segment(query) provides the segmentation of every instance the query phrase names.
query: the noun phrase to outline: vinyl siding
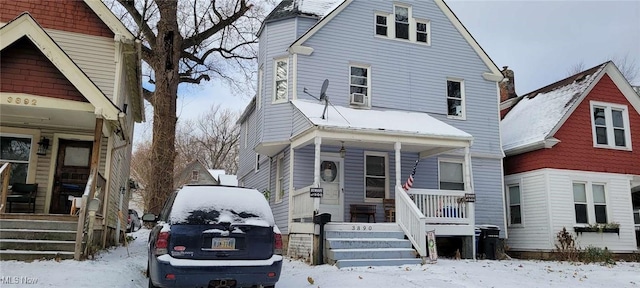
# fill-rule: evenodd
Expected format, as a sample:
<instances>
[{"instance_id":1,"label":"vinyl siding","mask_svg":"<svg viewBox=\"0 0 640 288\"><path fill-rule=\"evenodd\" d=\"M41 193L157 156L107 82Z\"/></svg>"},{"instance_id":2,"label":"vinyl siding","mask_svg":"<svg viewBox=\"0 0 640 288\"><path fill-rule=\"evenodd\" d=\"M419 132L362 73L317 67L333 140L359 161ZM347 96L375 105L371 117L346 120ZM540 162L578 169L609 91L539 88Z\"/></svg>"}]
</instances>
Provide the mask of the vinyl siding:
<instances>
[{"instance_id":1,"label":"vinyl siding","mask_svg":"<svg viewBox=\"0 0 640 288\"><path fill-rule=\"evenodd\" d=\"M523 224L509 226L509 236L507 243L512 250L529 250L554 249L552 239L548 236L552 234L550 230L549 207L547 188L547 175L538 171L537 172L527 173L516 176L509 176L505 177L505 185L516 184L520 183L521 199L521 214L523 218ZM507 201L507 210L509 205Z\"/></svg>"},{"instance_id":2,"label":"vinyl siding","mask_svg":"<svg viewBox=\"0 0 640 288\"><path fill-rule=\"evenodd\" d=\"M287 148L272 158L270 173L269 177L271 178L269 188L271 192L271 196L269 200L274 216L277 225L283 234L288 234L289 200L289 184L290 176L289 161L290 157L289 148ZM275 203L275 198L278 191L276 190L277 172L277 156L282 155L283 174L282 189L284 190L284 194L280 203Z\"/></svg>"},{"instance_id":3,"label":"vinyl siding","mask_svg":"<svg viewBox=\"0 0 640 288\"><path fill-rule=\"evenodd\" d=\"M503 186L502 180L501 159L471 158L472 165L473 187L476 195L475 210L475 218L476 224L490 224L500 226L500 237L505 238L504 216L505 217L502 186Z\"/></svg>"},{"instance_id":4,"label":"vinyl siding","mask_svg":"<svg viewBox=\"0 0 640 288\"><path fill-rule=\"evenodd\" d=\"M297 109L293 109L293 125L291 133L291 137L293 137L303 132L312 127L312 125L307 117L298 110Z\"/></svg>"},{"instance_id":5,"label":"vinyl siding","mask_svg":"<svg viewBox=\"0 0 640 288\"><path fill-rule=\"evenodd\" d=\"M296 25L297 25L296 29L297 33L296 32L296 37L300 37L301 36L309 30L313 25L317 23L317 19L311 18L299 17L298 16Z\"/></svg>"}]
</instances>

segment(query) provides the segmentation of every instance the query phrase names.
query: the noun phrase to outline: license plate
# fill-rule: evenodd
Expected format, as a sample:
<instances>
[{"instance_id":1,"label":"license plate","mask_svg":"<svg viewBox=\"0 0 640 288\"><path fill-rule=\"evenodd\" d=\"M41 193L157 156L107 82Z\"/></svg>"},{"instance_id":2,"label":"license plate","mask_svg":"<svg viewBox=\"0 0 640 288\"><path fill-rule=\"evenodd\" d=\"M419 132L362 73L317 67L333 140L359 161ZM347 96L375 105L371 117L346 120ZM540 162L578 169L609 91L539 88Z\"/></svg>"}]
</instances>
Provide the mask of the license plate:
<instances>
[{"instance_id":1,"label":"license plate","mask_svg":"<svg viewBox=\"0 0 640 288\"><path fill-rule=\"evenodd\" d=\"M217 250L235 250L235 238L213 238L212 241L212 249Z\"/></svg>"}]
</instances>

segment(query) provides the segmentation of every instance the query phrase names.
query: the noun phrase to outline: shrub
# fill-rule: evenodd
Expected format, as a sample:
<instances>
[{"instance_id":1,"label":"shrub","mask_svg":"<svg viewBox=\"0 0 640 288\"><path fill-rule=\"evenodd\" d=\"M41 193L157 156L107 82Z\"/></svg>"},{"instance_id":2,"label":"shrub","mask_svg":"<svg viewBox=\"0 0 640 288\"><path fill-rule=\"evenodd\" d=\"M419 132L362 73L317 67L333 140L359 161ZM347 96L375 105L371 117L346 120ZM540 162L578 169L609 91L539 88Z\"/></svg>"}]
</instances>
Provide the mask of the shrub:
<instances>
[{"instance_id":1,"label":"shrub","mask_svg":"<svg viewBox=\"0 0 640 288\"><path fill-rule=\"evenodd\" d=\"M583 252L581 256L582 262L587 263L600 263L604 265L615 265L611 252L610 252L606 246L604 249L589 245Z\"/></svg>"},{"instance_id":2,"label":"shrub","mask_svg":"<svg viewBox=\"0 0 640 288\"><path fill-rule=\"evenodd\" d=\"M556 237L558 242L555 246L558 253L559 260L564 261L577 261L579 258L579 252L575 245L575 240L572 234L566 230L566 227L563 227L563 229L557 233Z\"/></svg>"}]
</instances>

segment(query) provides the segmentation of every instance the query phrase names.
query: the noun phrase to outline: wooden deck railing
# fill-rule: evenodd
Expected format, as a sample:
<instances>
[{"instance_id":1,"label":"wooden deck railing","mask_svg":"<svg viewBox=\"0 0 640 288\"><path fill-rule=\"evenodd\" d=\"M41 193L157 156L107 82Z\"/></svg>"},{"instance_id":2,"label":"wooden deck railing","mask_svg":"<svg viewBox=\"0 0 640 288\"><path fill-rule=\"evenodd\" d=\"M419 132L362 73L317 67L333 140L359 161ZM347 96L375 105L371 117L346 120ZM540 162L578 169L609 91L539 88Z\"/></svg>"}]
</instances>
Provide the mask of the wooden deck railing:
<instances>
[{"instance_id":1,"label":"wooden deck railing","mask_svg":"<svg viewBox=\"0 0 640 288\"><path fill-rule=\"evenodd\" d=\"M427 257L426 228L426 218L411 199L401 186L396 186L396 221L403 230L408 239L409 239L418 253L422 258Z\"/></svg>"},{"instance_id":2,"label":"wooden deck railing","mask_svg":"<svg viewBox=\"0 0 640 288\"><path fill-rule=\"evenodd\" d=\"M314 207L314 198L311 198L309 194L312 185L299 189L295 190L292 195L292 203L291 203L293 211L292 214L292 219L296 219L311 218L313 217Z\"/></svg>"},{"instance_id":3,"label":"wooden deck railing","mask_svg":"<svg viewBox=\"0 0 640 288\"><path fill-rule=\"evenodd\" d=\"M431 223L436 224L465 224L470 225L474 223L474 220L469 212L469 206L465 199L465 191L449 190L417 189L412 189L408 192L412 197L414 202L420 211L425 215L427 224Z\"/></svg>"}]
</instances>

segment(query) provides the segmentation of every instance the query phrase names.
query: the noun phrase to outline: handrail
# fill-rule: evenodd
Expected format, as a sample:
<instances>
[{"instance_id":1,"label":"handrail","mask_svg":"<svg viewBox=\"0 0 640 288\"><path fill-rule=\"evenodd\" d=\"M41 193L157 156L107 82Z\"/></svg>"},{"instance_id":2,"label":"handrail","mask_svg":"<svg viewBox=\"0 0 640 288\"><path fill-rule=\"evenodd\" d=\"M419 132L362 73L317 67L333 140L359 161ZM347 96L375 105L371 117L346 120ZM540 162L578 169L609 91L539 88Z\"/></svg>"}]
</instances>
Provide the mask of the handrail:
<instances>
[{"instance_id":1,"label":"handrail","mask_svg":"<svg viewBox=\"0 0 640 288\"><path fill-rule=\"evenodd\" d=\"M409 239L420 256L425 257L427 256L426 225L426 218L401 186L396 186L396 221L403 230L405 234Z\"/></svg>"},{"instance_id":2,"label":"handrail","mask_svg":"<svg viewBox=\"0 0 640 288\"><path fill-rule=\"evenodd\" d=\"M309 195L309 189L314 185L310 185L300 189L294 190L292 194L292 198L291 209L293 209L292 215L292 219L300 219L304 218L313 217L313 199Z\"/></svg>"},{"instance_id":3,"label":"handrail","mask_svg":"<svg viewBox=\"0 0 640 288\"><path fill-rule=\"evenodd\" d=\"M473 224L470 205L465 200L465 191L453 190L412 189L408 193L412 195L413 201L417 207L427 219L427 223L448 224Z\"/></svg>"},{"instance_id":4,"label":"handrail","mask_svg":"<svg viewBox=\"0 0 640 288\"><path fill-rule=\"evenodd\" d=\"M89 197L94 179L94 173L90 173L85 190L82 196L81 206L78 215L78 223L76 231L76 236L74 256L74 260L80 260L84 252L84 246L91 240L87 240L87 243L83 243L84 238L87 228L85 225L89 221L86 221L87 213L87 208ZM90 227L92 229L94 228Z\"/></svg>"},{"instance_id":5,"label":"handrail","mask_svg":"<svg viewBox=\"0 0 640 288\"><path fill-rule=\"evenodd\" d=\"M0 173L2 181L0 201L0 213L4 213L6 205L6 201L8 193L8 185L10 180L11 164L10 162L6 162L8 163L4 163L0 169Z\"/></svg>"}]
</instances>

